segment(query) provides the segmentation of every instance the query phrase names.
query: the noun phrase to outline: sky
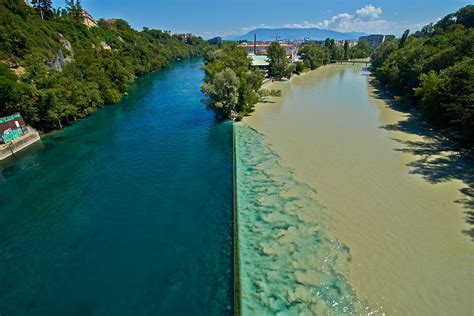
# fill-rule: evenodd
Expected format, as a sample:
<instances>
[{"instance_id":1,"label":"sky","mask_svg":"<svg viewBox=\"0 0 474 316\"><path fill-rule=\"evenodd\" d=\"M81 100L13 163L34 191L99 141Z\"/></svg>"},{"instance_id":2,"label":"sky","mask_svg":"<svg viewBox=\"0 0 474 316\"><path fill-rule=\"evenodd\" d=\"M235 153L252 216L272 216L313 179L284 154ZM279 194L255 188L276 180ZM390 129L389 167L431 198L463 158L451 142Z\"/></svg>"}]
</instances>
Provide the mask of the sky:
<instances>
[{"instance_id":1,"label":"sky","mask_svg":"<svg viewBox=\"0 0 474 316\"><path fill-rule=\"evenodd\" d=\"M356 31L369 33L379 33L400 35L406 29L414 31L431 22L435 22L446 15L472 2L464 0L383 0L376 1L354 0L190 0L83 0L83 7L96 18L121 18L126 20L137 30L147 27L165 30L170 30L174 33L191 33L208 38L220 36L243 34L258 27L315 27L340 31ZM54 6L64 6L64 0L53 0Z\"/></svg>"}]
</instances>

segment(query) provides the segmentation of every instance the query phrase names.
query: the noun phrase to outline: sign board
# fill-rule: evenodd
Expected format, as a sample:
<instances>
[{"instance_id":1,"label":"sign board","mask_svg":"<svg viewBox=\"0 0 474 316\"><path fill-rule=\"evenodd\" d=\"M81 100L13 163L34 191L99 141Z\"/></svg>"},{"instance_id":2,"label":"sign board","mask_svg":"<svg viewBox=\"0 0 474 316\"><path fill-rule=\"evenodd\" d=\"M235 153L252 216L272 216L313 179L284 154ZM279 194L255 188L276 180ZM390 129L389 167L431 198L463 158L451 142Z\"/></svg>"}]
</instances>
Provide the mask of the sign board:
<instances>
[{"instance_id":1,"label":"sign board","mask_svg":"<svg viewBox=\"0 0 474 316\"><path fill-rule=\"evenodd\" d=\"M0 124L1 124L12 121L13 120L19 118L21 118L21 115L19 113L15 113L15 114L5 117L0 118Z\"/></svg>"},{"instance_id":2,"label":"sign board","mask_svg":"<svg viewBox=\"0 0 474 316\"><path fill-rule=\"evenodd\" d=\"M4 134L2 137L3 141L6 143L17 138L21 137L22 135L22 134L21 130L17 129L19 130L14 130L7 134Z\"/></svg>"}]
</instances>

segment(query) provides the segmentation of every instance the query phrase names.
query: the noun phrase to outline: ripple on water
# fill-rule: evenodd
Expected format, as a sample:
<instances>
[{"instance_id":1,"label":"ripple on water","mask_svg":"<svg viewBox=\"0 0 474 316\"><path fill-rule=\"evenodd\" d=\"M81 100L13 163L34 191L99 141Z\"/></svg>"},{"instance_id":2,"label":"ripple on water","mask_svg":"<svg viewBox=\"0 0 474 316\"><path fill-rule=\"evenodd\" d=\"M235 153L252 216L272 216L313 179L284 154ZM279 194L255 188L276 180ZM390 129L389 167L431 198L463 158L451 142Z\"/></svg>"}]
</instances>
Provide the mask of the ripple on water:
<instances>
[{"instance_id":1,"label":"ripple on water","mask_svg":"<svg viewBox=\"0 0 474 316\"><path fill-rule=\"evenodd\" d=\"M343 275L336 271L336 266L347 264L350 260L349 249L344 245L329 238L325 232L327 220L324 209L315 199L315 192L310 186L296 181L293 172L280 164L280 159L264 141L263 136L243 123L239 123L235 125L238 206L242 311L244 315L271 315L354 314L363 308L354 291Z\"/></svg>"}]
</instances>

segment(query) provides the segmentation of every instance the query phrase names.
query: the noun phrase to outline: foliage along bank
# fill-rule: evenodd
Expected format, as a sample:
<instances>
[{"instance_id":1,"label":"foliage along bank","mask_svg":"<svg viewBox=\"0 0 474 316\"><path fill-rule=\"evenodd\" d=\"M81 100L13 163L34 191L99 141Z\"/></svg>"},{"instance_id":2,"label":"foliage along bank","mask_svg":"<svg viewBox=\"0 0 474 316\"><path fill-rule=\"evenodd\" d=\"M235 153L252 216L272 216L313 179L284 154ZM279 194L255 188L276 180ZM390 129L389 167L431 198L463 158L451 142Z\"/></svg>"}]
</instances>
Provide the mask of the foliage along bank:
<instances>
[{"instance_id":1,"label":"foliage along bank","mask_svg":"<svg viewBox=\"0 0 474 316\"><path fill-rule=\"evenodd\" d=\"M469 5L453 13L448 15L436 23L425 26L422 30L409 36L407 31L400 40L384 42L371 56L375 78L403 103L420 108L426 119L434 126L444 131L454 139L471 148L474 143L474 5Z\"/></svg>"},{"instance_id":2,"label":"foliage along bank","mask_svg":"<svg viewBox=\"0 0 474 316\"><path fill-rule=\"evenodd\" d=\"M259 101L264 77L264 73L257 68L252 66L251 58L250 60L245 49L233 43L226 43L215 49L209 49L205 55L205 64L204 69L206 76L202 86L202 90L208 97L207 101L208 105L216 114L220 118L225 119L233 117L240 119L247 114L253 112L255 104Z\"/></svg>"},{"instance_id":3,"label":"foliage along bank","mask_svg":"<svg viewBox=\"0 0 474 316\"><path fill-rule=\"evenodd\" d=\"M67 1L68 5L66 9L53 9L49 1L35 1L36 8L28 5L22 0L3 0L0 4L0 116L20 111L28 123L42 130L48 130L57 128L68 122L88 115L106 104L117 103L137 76L162 69L175 60L199 55L206 45L202 39L194 36L178 36L162 31L145 28L141 31L133 30L126 21L118 19L100 20L96 26L89 28L83 24L84 14L79 1Z\"/></svg>"}]
</instances>

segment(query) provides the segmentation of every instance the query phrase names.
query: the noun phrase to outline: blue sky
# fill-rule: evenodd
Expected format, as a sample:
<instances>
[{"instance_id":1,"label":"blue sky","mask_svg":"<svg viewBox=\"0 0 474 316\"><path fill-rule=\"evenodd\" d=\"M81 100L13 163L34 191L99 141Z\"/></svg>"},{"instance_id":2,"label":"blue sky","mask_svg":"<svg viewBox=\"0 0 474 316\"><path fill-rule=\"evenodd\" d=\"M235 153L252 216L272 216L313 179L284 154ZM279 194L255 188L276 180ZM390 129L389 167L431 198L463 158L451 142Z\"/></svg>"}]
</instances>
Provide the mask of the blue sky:
<instances>
[{"instance_id":1,"label":"blue sky","mask_svg":"<svg viewBox=\"0 0 474 316\"><path fill-rule=\"evenodd\" d=\"M257 27L315 27L331 29L341 31L360 31L370 33L383 33L400 35L407 27L413 31L430 22L438 19L470 3L465 0L405 0L391 1L329 0L325 1L313 0L135 0L83 0L83 6L96 18L122 18L130 22L133 27L140 30L144 26L161 29L170 30L175 33L188 32L204 36L208 38L219 35L241 34ZM53 1L56 6L64 6L64 1L60 0Z\"/></svg>"}]
</instances>

